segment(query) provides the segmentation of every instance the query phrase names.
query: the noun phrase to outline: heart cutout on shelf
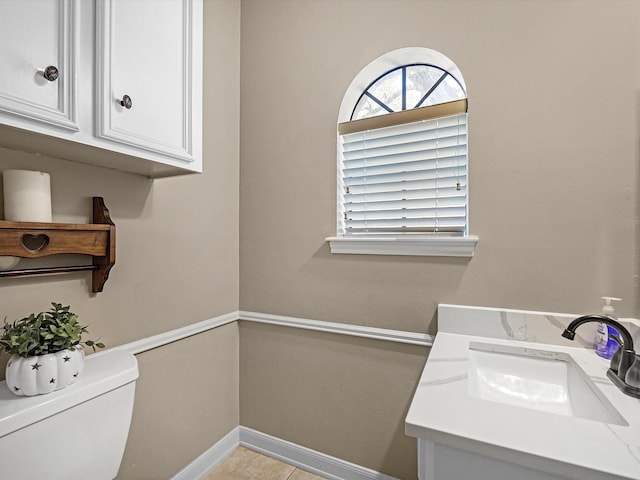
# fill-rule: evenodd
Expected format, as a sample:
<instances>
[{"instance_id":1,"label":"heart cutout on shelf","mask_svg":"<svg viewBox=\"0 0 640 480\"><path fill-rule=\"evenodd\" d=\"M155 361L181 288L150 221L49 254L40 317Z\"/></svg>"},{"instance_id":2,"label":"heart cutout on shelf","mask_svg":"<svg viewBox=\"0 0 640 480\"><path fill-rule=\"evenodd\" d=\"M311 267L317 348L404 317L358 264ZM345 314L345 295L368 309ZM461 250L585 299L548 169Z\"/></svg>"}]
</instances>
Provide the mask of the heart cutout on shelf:
<instances>
[{"instance_id":1,"label":"heart cutout on shelf","mask_svg":"<svg viewBox=\"0 0 640 480\"><path fill-rule=\"evenodd\" d=\"M24 248L31 253L37 253L45 249L49 244L50 239L48 235L44 234L39 234L35 235L31 234L24 234L21 240Z\"/></svg>"}]
</instances>

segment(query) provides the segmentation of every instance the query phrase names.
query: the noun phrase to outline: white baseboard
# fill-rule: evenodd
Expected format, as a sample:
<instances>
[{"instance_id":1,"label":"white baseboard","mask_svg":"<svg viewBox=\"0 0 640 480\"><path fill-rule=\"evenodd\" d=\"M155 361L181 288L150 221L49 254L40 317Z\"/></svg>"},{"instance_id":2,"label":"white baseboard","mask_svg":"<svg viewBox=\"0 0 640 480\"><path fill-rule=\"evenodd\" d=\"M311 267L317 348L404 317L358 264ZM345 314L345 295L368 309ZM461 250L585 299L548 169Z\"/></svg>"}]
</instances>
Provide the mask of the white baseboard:
<instances>
[{"instance_id":1,"label":"white baseboard","mask_svg":"<svg viewBox=\"0 0 640 480\"><path fill-rule=\"evenodd\" d=\"M228 457L239 445L239 427L236 427L215 444L174 476L170 480L199 480L205 478L207 474Z\"/></svg>"},{"instance_id":2,"label":"white baseboard","mask_svg":"<svg viewBox=\"0 0 640 480\"><path fill-rule=\"evenodd\" d=\"M246 427L239 426L240 445L284 462L330 480L398 480L395 478L323 453L283 440Z\"/></svg>"},{"instance_id":3,"label":"white baseboard","mask_svg":"<svg viewBox=\"0 0 640 480\"><path fill-rule=\"evenodd\" d=\"M299 468L329 480L397 480L396 478L308 448L265 434L247 427L239 426L231 431L208 450L174 476L171 480L201 480L236 449L240 445Z\"/></svg>"}]
</instances>

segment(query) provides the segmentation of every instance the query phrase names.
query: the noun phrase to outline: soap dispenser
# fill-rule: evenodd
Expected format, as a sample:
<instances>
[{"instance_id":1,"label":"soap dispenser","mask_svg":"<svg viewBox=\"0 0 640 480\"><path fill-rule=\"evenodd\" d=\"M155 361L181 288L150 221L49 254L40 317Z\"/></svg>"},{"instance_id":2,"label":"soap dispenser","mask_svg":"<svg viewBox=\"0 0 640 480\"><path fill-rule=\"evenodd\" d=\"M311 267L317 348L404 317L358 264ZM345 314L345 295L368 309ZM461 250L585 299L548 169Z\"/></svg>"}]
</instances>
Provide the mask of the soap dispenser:
<instances>
[{"instance_id":1,"label":"soap dispenser","mask_svg":"<svg viewBox=\"0 0 640 480\"><path fill-rule=\"evenodd\" d=\"M613 335L619 338L620 334L614 327L602 323L598 323L597 328L596 339L594 345L597 354L606 359L610 359L618 348L618 343L609 337ZM602 314L615 319L614 308L611 303L614 301L621 301L621 298L603 296L602 299L606 302L602 309Z\"/></svg>"}]
</instances>

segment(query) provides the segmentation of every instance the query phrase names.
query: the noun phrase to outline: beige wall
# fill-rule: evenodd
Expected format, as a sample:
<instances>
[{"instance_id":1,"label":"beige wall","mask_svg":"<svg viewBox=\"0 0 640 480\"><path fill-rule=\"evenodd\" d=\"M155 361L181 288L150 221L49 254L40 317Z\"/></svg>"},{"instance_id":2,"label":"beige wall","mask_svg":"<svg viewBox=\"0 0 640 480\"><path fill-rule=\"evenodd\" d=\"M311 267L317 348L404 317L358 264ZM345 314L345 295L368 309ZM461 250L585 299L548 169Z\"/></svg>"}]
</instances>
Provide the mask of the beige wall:
<instances>
[{"instance_id":1,"label":"beige wall","mask_svg":"<svg viewBox=\"0 0 640 480\"><path fill-rule=\"evenodd\" d=\"M241 424L312 449L403 479L415 479L417 464L415 441L404 435L404 419L427 354L428 348L295 329L240 322L240 386Z\"/></svg>"},{"instance_id":2,"label":"beige wall","mask_svg":"<svg viewBox=\"0 0 640 480\"><path fill-rule=\"evenodd\" d=\"M118 479L145 480L155 480L167 478L182 469L238 425L238 377L238 329L235 323L138 355L139 366L143 373L136 386L136 401L126 450L120 469Z\"/></svg>"},{"instance_id":3,"label":"beige wall","mask_svg":"<svg viewBox=\"0 0 640 480\"><path fill-rule=\"evenodd\" d=\"M200 321L238 309L239 59L240 34L240 3L234 0L205 1L204 92L204 174L150 181L140 176L46 157L0 149L0 171L9 168L40 169L51 173L54 219L87 221L91 211L90 196L103 196L117 227L117 260L103 293L91 295L89 273L82 273L49 277L27 277L0 280L0 317L19 318L28 313L48 308L50 300L71 305L82 321L90 325L90 332L109 346L122 344ZM238 424L238 351L237 328L235 324L140 355L140 374L132 429L120 478L167 478L201 453Z\"/></svg>"},{"instance_id":4,"label":"beige wall","mask_svg":"<svg viewBox=\"0 0 640 480\"><path fill-rule=\"evenodd\" d=\"M510 1L242 0L241 97L240 307L244 310L429 333L437 332L436 307L441 302L582 313L599 310L601 295L623 296L620 315L640 314L638 288L637 197L640 87L640 1ZM475 257L469 260L445 258L331 255L324 238L335 234L336 123L340 102L353 77L378 55L405 46L421 46L436 49L454 60L464 74L469 96L471 233L480 237ZM419 374L416 352L380 342L367 342L368 355L384 357L390 348L398 363L382 361L369 368L351 344L319 334L290 334L277 327L242 327L241 332L241 423L403 478L415 478L415 464L407 465L407 451L416 446L402 437L403 417ZM375 400L362 402L362 390ZM376 401L390 412L391 423ZM400 371L411 378L396 379Z\"/></svg>"},{"instance_id":5,"label":"beige wall","mask_svg":"<svg viewBox=\"0 0 640 480\"><path fill-rule=\"evenodd\" d=\"M89 218L89 196L103 195L118 229L118 260L103 294L90 295L87 273L41 278L1 279L2 316L14 318L43 309L53 300L70 304L96 335L112 347L238 309L431 333L436 333L436 304L446 302L576 312L597 310L600 295L613 294L626 298L618 311L625 316L640 312L636 275L638 271L636 234L640 88L640 2L412 1L327 0L241 1L227 0L205 0L204 174L150 182L138 176L0 148L0 168L38 168L52 173L55 217L62 220ZM402 478L415 478L415 443L403 435L403 419L427 352L422 348L244 323L230 325L139 355L141 370L133 423L120 479L168 478L239 423ZM481 239L474 259L331 255L323 238L335 234L335 123L343 93L357 72L380 54L404 46L426 46L443 52L460 66L469 89L471 231Z\"/></svg>"},{"instance_id":6,"label":"beige wall","mask_svg":"<svg viewBox=\"0 0 640 480\"><path fill-rule=\"evenodd\" d=\"M588 312L599 308L601 295L611 294L625 298L618 311L625 315L638 314L636 220L638 171L640 60L640 2L506 1L374 1L361 0L244 1L242 6L241 199L241 305L242 309L435 333L434 314L438 302L447 302L567 312ZM481 238L475 256L470 261L438 258L331 255L324 238L335 234L336 119L344 91L360 69L383 53L405 46L423 46L439 50L456 62L465 77L469 95L470 231Z\"/></svg>"}]
</instances>

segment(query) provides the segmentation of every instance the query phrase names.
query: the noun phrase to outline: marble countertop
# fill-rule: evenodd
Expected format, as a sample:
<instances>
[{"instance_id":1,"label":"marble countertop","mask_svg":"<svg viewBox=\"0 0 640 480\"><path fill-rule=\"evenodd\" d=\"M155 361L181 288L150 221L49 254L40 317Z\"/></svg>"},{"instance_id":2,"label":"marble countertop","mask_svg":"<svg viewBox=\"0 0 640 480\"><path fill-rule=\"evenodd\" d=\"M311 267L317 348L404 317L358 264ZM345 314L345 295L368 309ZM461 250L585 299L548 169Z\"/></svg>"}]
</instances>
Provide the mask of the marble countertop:
<instances>
[{"instance_id":1,"label":"marble countertop","mask_svg":"<svg viewBox=\"0 0 640 480\"><path fill-rule=\"evenodd\" d=\"M482 311L479 319L472 310L459 310L454 306L447 306L439 317L439 329L408 413L405 426L408 435L429 440L560 476L589 480L640 479L640 400L623 394L605 376L610 362L597 356L585 337L572 344L559 336L565 325L576 316L502 310ZM518 346L565 353L571 356L629 425L611 424L478 399L468 394L469 342ZM464 334L465 329L474 334ZM631 331L637 338L637 330Z\"/></svg>"}]
</instances>

